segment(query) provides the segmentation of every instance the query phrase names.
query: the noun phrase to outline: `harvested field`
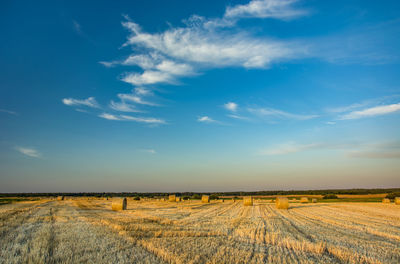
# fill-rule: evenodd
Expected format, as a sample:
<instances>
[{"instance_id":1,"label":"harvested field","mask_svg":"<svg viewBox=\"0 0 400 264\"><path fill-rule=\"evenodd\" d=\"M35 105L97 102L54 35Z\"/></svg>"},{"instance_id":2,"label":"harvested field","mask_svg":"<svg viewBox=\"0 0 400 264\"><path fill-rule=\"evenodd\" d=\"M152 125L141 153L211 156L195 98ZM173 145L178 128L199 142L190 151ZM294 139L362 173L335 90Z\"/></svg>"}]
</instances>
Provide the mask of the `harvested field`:
<instances>
[{"instance_id":1,"label":"harvested field","mask_svg":"<svg viewBox=\"0 0 400 264\"><path fill-rule=\"evenodd\" d=\"M400 263L400 207L394 204L372 203L326 203L292 204L287 211L275 209L275 204L255 201L253 206L244 206L242 201L223 203L219 202L203 203L199 201L183 201L179 203L173 203L154 201L128 201L127 211L111 211L111 201L79 199L60 202L42 199L37 201L21 202L0 206L0 263Z\"/></svg>"}]
</instances>

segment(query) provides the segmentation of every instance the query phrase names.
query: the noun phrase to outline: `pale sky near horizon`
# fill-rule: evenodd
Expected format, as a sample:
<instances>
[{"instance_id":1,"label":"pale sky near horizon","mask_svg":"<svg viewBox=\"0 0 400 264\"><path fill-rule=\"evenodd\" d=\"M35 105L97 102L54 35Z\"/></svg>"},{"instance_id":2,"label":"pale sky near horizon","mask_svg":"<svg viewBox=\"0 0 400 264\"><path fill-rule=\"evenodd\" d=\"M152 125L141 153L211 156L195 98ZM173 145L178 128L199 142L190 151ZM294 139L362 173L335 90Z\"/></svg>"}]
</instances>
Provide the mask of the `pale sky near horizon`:
<instances>
[{"instance_id":1,"label":"pale sky near horizon","mask_svg":"<svg viewBox=\"0 0 400 264\"><path fill-rule=\"evenodd\" d=\"M400 187L400 37L400 1L235 0L229 1L97 1L93 4L76 1L5 1L0 3L0 141L0 192L119 192L238 191L345 188L379 188Z\"/></svg>"}]
</instances>

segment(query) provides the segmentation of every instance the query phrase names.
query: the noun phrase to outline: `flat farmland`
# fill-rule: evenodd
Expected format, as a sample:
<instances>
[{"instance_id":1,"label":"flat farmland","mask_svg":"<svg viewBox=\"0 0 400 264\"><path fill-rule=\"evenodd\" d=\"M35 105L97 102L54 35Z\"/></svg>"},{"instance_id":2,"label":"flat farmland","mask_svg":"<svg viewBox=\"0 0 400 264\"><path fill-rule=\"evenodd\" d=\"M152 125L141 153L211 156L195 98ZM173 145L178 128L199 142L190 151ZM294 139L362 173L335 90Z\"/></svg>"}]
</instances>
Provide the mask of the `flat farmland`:
<instances>
[{"instance_id":1,"label":"flat farmland","mask_svg":"<svg viewBox=\"0 0 400 264\"><path fill-rule=\"evenodd\" d=\"M111 211L111 200L81 199L59 201L42 199L35 201L17 202L0 206L0 263L400 263L400 206L395 204L369 203L291 203L289 210L278 210L273 203L261 200L255 202L253 206L243 206L242 201L214 201L204 204L199 201L163 202L154 200L142 201L128 200L127 211Z\"/></svg>"}]
</instances>

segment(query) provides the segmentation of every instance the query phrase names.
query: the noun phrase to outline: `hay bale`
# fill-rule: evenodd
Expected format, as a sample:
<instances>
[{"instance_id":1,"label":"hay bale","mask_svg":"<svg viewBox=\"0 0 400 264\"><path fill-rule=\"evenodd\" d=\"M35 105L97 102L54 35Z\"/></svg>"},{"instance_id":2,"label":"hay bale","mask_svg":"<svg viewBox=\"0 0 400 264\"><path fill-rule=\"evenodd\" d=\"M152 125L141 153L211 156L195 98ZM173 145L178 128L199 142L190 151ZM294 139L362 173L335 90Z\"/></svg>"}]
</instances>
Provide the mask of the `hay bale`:
<instances>
[{"instance_id":1,"label":"hay bale","mask_svg":"<svg viewBox=\"0 0 400 264\"><path fill-rule=\"evenodd\" d=\"M247 196L243 198L243 202L244 206L253 206L253 197L251 196Z\"/></svg>"},{"instance_id":2,"label":"hay bale","mask_svg":"<svg viewBox=\"0 0 400 264\"><path fill-rule=\"evenodd\" d=\"M209 196L207 195L202 195L202 200L201 198L202 203L209 203L210 201Z\"/></svg>"},{"instance_id":3,"label":"hay bale","mask_svg":"<svg viewBox=\"0 0 400 264\"><path fill-rule=\"evenodd\" d=\"M382 203L391 203L390 199L386 198L385 197L382 201Z\"/></svg>"},{"instance_id":4,"label":"hay bale","mask_svg":"<svg viewBox=\"0 0 400 264\"><path fill-rule=\"evenodd\" d=\"M182 201L181 197L176 197L176 202L181 202Z\"/></svg>"},{"instance_id":5,"label":"hay bale","mask_svg":"<svg viewBox=\"0 0 400 264\"><path fill-rule=\"evenodd\" d=\"M303 203L308 203L309 201L308 197L301 197L300 202Z\"/></svg>"},{"instance_id":6,"label":"hay bale","mask_svg":"<svg viewBox=\"0 0 400 264\"><path fill-rule=\"evenodd\" d=\"M126 210L127 208L127 199L125 198L114 198L112 202L112 209L113 211Z\"/></svg>"},{"instance_id":7,"label":"hay bale","mask_svg":"<svg viewBox=\"0 0 400 264\"><path fill-rule=\"evenodd\" d=\"M176 202L176 195L169 195L169 200L167 201L172 202Z\"/></svg>"},{"instance_id":8,"label":"hay bale","mask_svg":"<svg viewBox=\"0 0 400 264\"><path fill-rule=\"evenodd\" d=\"M275 204L276 202L276 208L279 209L288 209L289 207L289 202L288 198L284 197L277 197Z\"/></svg>"},{"instance_id":9,"label":"hay bale","mask_svg":"<svg viewBox=\"0 0 400 264\"><path fill-rule=\"evenodd\" d=\"M317 199L315 198L313 198L312 201L312 203L317 203Z\"/></svg>"},{"instance_id":10,"label":"hay bale","mask_svg":"<svg viewBox=\"0 0 400 264\"><path fill-rule=\"evenodd\" d=\"M395 197L394 202L396 205L400 205L400 197Z\"/></svg>"},{"instance_id":11,"label":"hay bale","mask_svg":"<svg viewBox=\"0 0 400 264\"><path fill-rule=\"evenodd\" d=\"M61 201L65 200L65 197L63 196L58 196L57 199L57 201Z\"/></svg>"}]
</instances>

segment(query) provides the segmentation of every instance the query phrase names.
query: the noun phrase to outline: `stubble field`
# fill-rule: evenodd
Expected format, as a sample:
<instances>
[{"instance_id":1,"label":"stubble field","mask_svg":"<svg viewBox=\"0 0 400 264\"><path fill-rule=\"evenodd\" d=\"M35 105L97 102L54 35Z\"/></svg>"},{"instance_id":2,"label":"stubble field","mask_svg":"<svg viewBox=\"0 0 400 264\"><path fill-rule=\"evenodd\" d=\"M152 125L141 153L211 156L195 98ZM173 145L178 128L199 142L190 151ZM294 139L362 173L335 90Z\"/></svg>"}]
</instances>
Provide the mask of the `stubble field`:
<instances>
[{"instance_id":1,"label":"stubble field","mask_svg":"<svg viewBox=\"0 0 400 264\"><path fill-rule=\"evenodd\" d=\"M242 201L218 201L203 205L200 201L167 202L153 201L134 201L128 198L128 211L111 211L111 201L82 199L61 201L43 200L0 205L0 263L400 263L400 205L373 203L324 203L308 204L292 203L289 210L276 210L274 204L263 201L255 202L254 206L243 206Z\"/></svg>"}]
</instances>

